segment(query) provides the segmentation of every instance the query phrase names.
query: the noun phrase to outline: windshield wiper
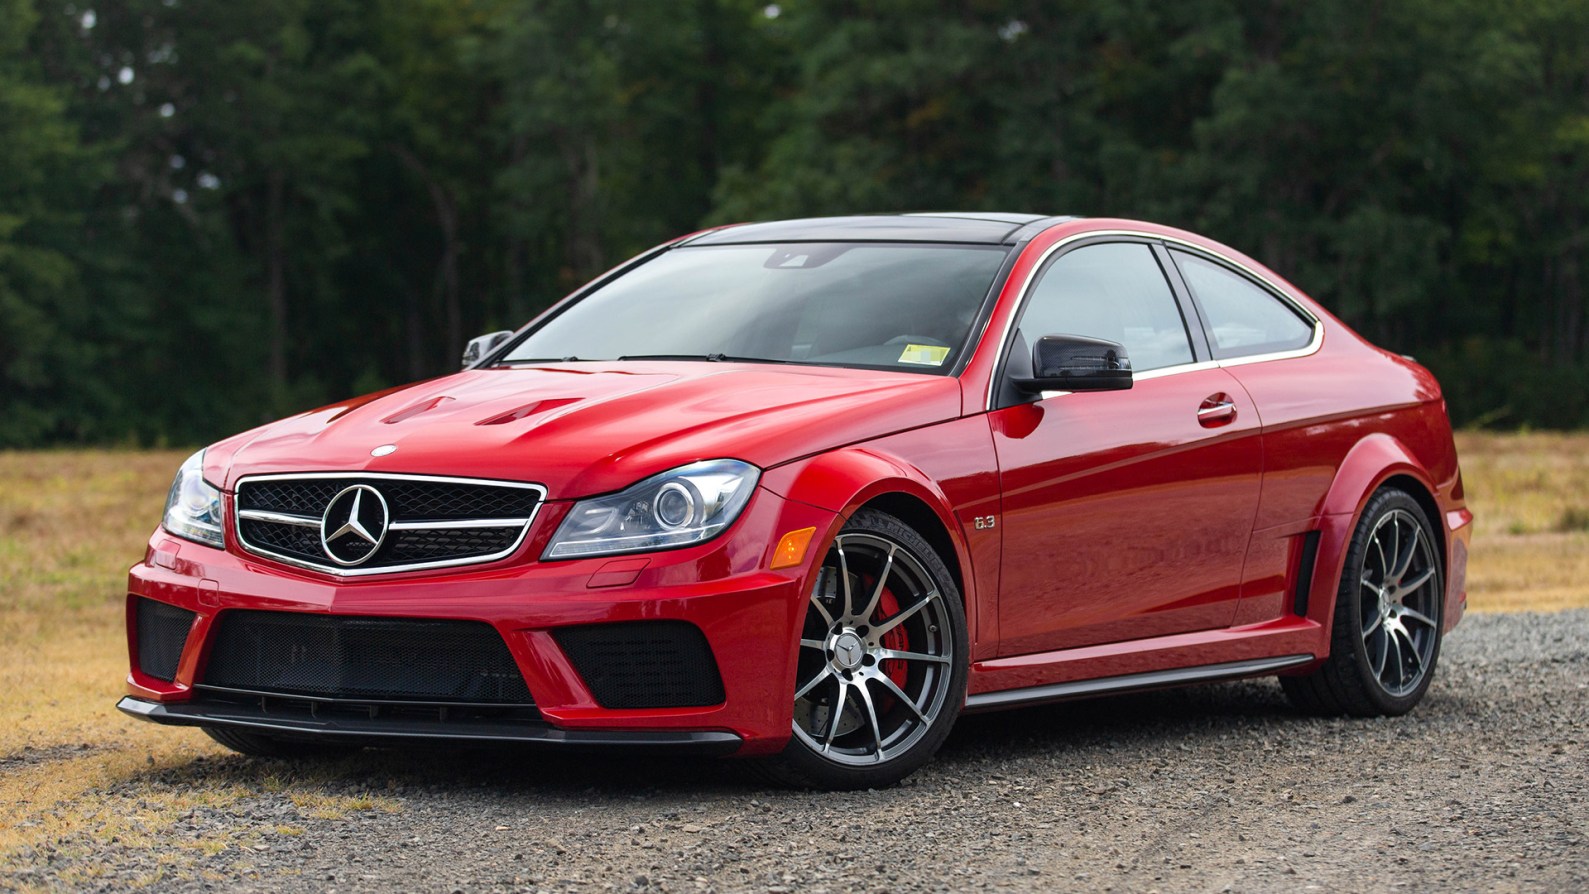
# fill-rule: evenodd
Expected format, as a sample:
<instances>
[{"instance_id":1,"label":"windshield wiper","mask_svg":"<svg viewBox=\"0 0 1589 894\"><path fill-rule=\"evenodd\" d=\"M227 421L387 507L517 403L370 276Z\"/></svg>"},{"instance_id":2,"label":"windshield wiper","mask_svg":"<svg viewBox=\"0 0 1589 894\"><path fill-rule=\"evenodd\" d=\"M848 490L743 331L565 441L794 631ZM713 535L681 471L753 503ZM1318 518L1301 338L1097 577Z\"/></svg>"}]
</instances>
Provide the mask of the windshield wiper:
<instances>
[{"instance_id":1,"label":"windshield wiper","mask_svg":"<svg viewBox=\"0 0 1589 894\"><path fill-rule=\"evenodd\" d=\"M615 358L619 361L655 360L682 360L687 361L694 360L710 362L735 362L756 363L789 364L796 361L767 358L726 355L722 353L710 353L706 354L672 354L626 355Z\"/></svg>"},{"instance_id":2,"label":"windshield wiper","mask_svg":"<svg viewBox=\"0 0 1589 894\"><path fill-rule=\"evenodd\" d=\"M581 358L574 356L560 357L525 358L505 359L493 365L497 367L525 364L562 362L580 362Z\"/></svg>"}]
</instances>

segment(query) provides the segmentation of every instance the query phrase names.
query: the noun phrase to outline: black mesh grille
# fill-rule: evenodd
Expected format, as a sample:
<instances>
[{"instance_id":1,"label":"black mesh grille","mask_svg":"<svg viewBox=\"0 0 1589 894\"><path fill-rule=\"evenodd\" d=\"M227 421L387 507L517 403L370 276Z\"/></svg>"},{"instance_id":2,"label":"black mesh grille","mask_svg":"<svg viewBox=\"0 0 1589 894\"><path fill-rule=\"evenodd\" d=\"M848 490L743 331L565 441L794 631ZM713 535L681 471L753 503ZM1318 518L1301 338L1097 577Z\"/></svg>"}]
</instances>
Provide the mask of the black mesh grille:
<instances>
[{"instance_id":1,"label":"black mesh grille","mask_svg":"<svg viewBox=\"0 0 1589 894\"><path fill-rule=\"evenodd\" d=\"M273 480L245 483L240 489L238 495L239 507L318 518L335 495L346 487L356 483L356 479L327 479Z\"/></svg>"},{"instance_id":2,"label":"black mesh grille","mask_svg":"<svg viewBox=\"0 0 1589 894\"><path fill-rule=\"evenodd\" d=\"M499 484L350 476L345 477L243 480L237 493L238 527L243 547L343 573L364 573L424 563L477 561L504 554L519 541L525 526L521 520L532 517L543 495L540 488ZM389 530L380 548L369 558L350 567L329 560L321 542L321 520L335 496L356 483L378 489L387 505L390 523L447 525L456 523L514 519L520 521L500 527L406 528ZM337 545L341 558L350 562L361 557L357 539L346 538ZM304 523L246 516L252 511L292 516Z\"/></svg>"},{"instance_id":3,"label":"black mesh grille","mask_svg":"<svg viewBox=\"0 0 1589 894\"><path fill-rule=\"evenodd\" d=\"M139 598L136 611L139 670L148 676L168 682L174 680L177 668L195 613L147 598Z\"/></svg>"},{"instance_id":4,"label":"black mesh grille","mask_svg":"<svg viewBox=\"0 0 1589 894\"><path fill-rule=\"evenodd\" d=\"M483 485L386 481L376 483L392 508L395 517L405 520L457 520L483 518L521 518L530 516L538 502L538 493L525 489Z\"/></svg>"},{"instance_id":5,"label":"black mesh grille","mask_svg":"<svg viewBox=\"0 0 1589 894\"><path fill-rule=\"evenodd\" d=\"M264 692L366 700L532 704L530 693L504 641L494 628L484 622L307 615L293 613L233 610L221 613L202 682L214 686Z\"/></svg>"},{"instance_id":6,"label":"black mesh grille","mask_svg":"<svg viewBox=\"0 0 1589 894\"><path fill-rule=\"evenodd\" d=\"M346 478L327 478L245 481L238 491L239 509L276 512L318 519L336 494L355 484L369 484L381 491L391 509L394 520L413 521L528 517L539 503L539 492L524 488L499 485L361 478L351 475Z\"/></svg>"},{"instance_id":7,"label":"black mesh grille","mask_svg":"<svg viewBox=\"0 0 1589 894\"><path fill-rule=\"evenodd\" d=\"M245 540L273 551L308 560L326 561L321 547L319 528L271 523L249 519L240 519L240 530Z\"/></svg>"},{"instance_id":8,"label":"black mesh grille","mask_svg":"<svg viewBox=\"0 0 1589 894\"><path fill-rule=\"evenodd\" d=\"M724 692L717 665L704 634L692 624L676 621L647 621L558 628L552 633L600 704L607 708L659 708L715 705L724 702Z\"/></svg>"},{"instance_id":9,"label":"black mesh grille","mask_svg":"<svg viewBox=\"0 0 1589 894\"><path fill-rule=\"evenodd\" d=\"M370 564L375 565L414 562L488 555L508 549L519 536L520 527L506 528L452 529L422 529L394 531L380 556Z\"/></svg>"}]
</instances>

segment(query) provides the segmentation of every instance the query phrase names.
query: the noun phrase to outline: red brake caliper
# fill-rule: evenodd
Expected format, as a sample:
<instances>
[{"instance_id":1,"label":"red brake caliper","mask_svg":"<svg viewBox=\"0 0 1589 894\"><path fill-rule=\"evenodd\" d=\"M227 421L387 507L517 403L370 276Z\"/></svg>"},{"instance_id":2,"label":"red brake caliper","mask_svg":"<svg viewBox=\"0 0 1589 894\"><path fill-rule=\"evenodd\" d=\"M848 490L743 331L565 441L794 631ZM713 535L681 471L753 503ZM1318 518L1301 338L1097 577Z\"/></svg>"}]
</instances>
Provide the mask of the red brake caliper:
<instances>
[{"instance_id":1,"label":"red brake caliper","mask_svg":"<svg viewBox=\"0 0 1589 894\"><path fill-rule=\"evenodd\" d=\"M898 659L889 659L881 663L881 671L903 691L905 687L908 670L906 662ZM907 651L909 642L904 626L900 625L895 627L884 635L881 641L884 648L896 651ZM880 623L900 612L898 601L890 589L885 588L880 598L877 619Z\"/></svg>"}]
</instances>

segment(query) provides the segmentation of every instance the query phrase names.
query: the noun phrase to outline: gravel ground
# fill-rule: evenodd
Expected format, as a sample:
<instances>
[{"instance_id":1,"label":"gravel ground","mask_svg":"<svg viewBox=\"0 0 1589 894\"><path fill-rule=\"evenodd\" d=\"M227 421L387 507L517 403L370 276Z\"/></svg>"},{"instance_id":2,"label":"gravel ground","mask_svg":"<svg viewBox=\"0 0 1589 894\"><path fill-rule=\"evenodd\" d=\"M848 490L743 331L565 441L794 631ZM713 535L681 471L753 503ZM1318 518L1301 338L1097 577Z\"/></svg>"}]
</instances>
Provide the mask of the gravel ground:
<instances>
[{"instance_id":1,"label":"gravel ground","mask_svg":"<svg viewBox=\"0 0 1589 894\"><path fill-rule=\"evenodd\" d=\"M400 807L318 820L285 792L262 788L224 809L195 808L166 831L172 840L224 835L234 843L209 856L190 846L135 847L85 839L8 869L0 882L56 888L69 867L98 864L103 891L163 869L157 890L300 891L952 891L978 889L1110 891L1589 891L1589 609L1561 614L1470 615L1448 640L1434 686L1414 714L1392 720L1318 720L1292 713L1272 679L1225 684L964 718L936 761L898 789L829 795L768 789L725 762L574 758L527 753L368 753L338 764L325 794L373 793ZM216 757L179 772L153 772L103 793L134 812L145 793L179 787L196 774L235 772L242 758Z\"/></svg>"}]
</instances>

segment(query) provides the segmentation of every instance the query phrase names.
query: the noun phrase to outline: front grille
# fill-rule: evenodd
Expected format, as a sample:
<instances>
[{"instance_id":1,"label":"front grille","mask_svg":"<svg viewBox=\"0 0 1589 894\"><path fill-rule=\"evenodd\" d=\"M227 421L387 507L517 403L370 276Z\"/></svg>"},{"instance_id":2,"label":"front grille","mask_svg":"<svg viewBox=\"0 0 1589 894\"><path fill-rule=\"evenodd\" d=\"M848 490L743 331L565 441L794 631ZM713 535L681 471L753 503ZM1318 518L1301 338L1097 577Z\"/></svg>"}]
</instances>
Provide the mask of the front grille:
<instances>
[{"instance_id":1,"label":"front grille","mask_svg":"<svg viewBox=\"0 0 1589 894\"><path fill-rule=\"evenodd\" d=\"M136 630L139 670L146 675L169 682L174 680L183 649L195 616L193 612L153 600L139 597L136 609Z\"/></svg>"},{"instance_id":2,"label":"front grille","mask_svg":"<svg viewBox=\"0 0 1589 894\"><path fill-rule=\"evenodd\" d=\"M395 515L410 520L462 520L479 518L526 517L534 511L540 499L538 490L513 485L385 478L367 480L365 476L351 475L343 477L306 478L254 478L241 485L239 491L243 508L314 517L318 519L334 496L347 486L359 483L375 484L389 503Z\"/></svg>"},{"instance_id":3,"label":"front grille","mask_svg":"<svg viewBox=\"0 0 1589 894\"><path fill-rule=\"evenodd\" d=\"M678 621L646 621L566 627L551 631L600 705L607 708L663 708L717 705L724 701L724 690L715 659L704 635L695 625Z\"/></svg>"},{"instance_id":4,"label":"front grille","mask_svg":"<svg viewBox=\"0 0 1589 894\"><path fill-rule=\"evenodd\" d=\"M269 611L231 610L220 614L201 682L209 686L253 692L339 699L439 703L533 704L532 697L503 639L492 626L484 622L315 615Z\"/></svg>"},{"instance_id":5,"label":"front grille","mask_svg":"<svg viewBox=\"0 0 1589 894\"><path fill-rule=\"evenodd\" d=\"M255 476L240 480L235 499L238 540L247 551L339 575L358 575L493 561L510 555L518 546L545 495L544 487L530 484L416 476L323 473L305 475ZM339 517L326 527L327 509L339 495L359 484L374 490L385 504L385 528L370 531L373 541L349 534L340 541L335 559L322 534L332 534L347 519Z\"/></svg>"}]
</instances>

